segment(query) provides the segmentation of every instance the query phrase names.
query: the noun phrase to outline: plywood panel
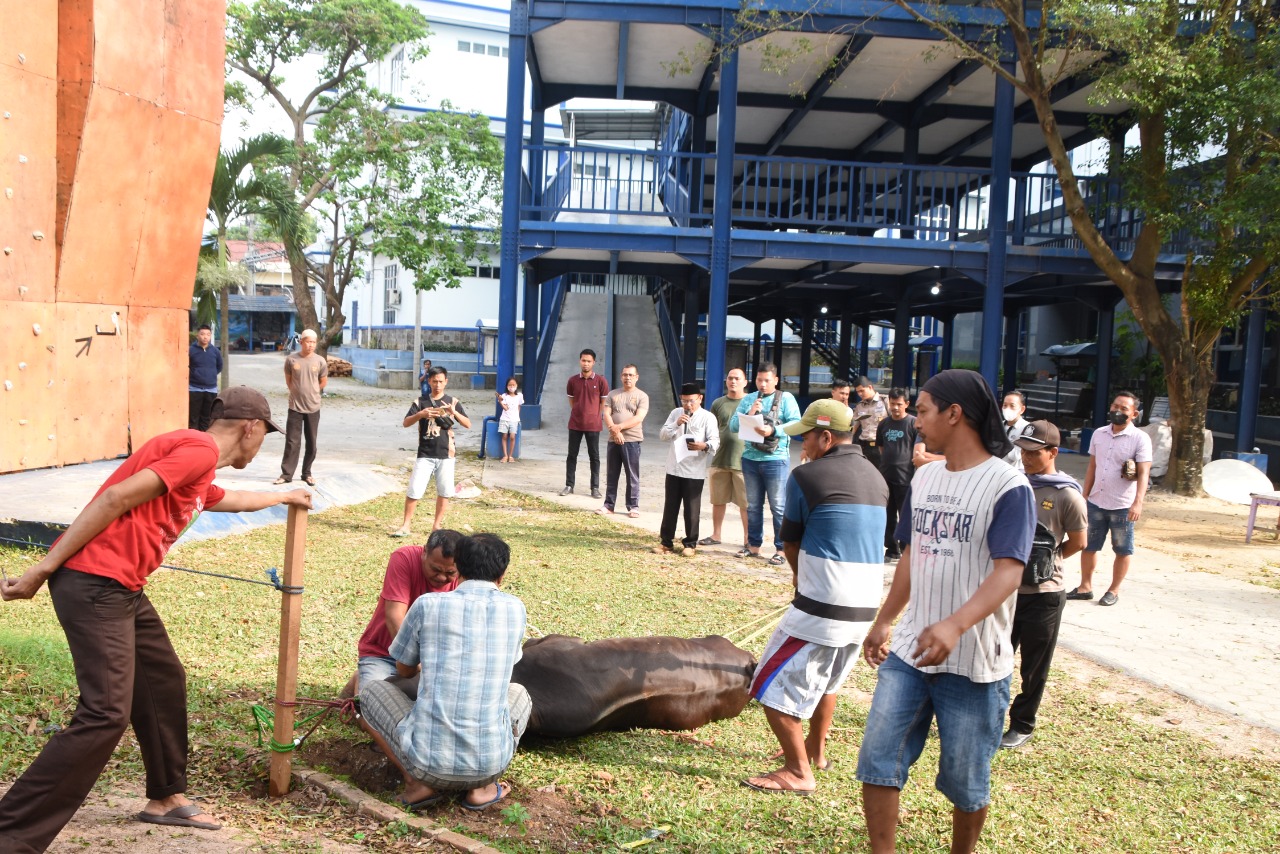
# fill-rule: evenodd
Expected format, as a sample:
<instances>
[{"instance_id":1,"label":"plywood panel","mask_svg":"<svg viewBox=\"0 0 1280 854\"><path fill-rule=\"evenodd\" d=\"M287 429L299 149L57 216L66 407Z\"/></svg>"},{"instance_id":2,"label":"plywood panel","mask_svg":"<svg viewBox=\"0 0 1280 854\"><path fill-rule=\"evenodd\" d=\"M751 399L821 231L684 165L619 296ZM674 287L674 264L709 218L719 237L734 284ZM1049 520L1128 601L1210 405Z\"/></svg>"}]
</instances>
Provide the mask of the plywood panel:
<instances>
[{"instance_id":1,"label":"plywood panel","mask_svg":"<svg viewBox=\"0 0 1280 854\"><path fill-rule=\"evenodd\" d=\"M151 164L145 192L146 209L130 301L134 305L190 309L198 254L209 197L209 188L220 142L220 125L169 110L158 116L158 131L152 149L144 159Z\"/></svg>"},{"instance_id":2,"label":"plywood panel","mask_svg":"<svg viewBox=\"0 0 1280 854\"><path fill-rule=\"evenodd\" d=\"M128 391L131 446L137 448L150 439L165 432L186 427L188 409L186 355L189 338L188 330L189 312L182 308L149 308L134 306L129 309L128 350Z\"/></svg>"},{"instance_id":3,"label":"plywood panel","mask_svg":"<svg viewBox=\"0 0 1280 854\"><path fill-rule=\"evenodd\" d=\"M81 139L59 263L57 301L126 305L129 299L144 219L145 189L151 164L141 153L150 152L160 123L161 108L131 96L95 86L90 98Z\"/></svg>"},{"instance_id":4,"label":"plywood panel","mask_svg":"<svg viewBox=\"0 0 1280 854\"><path fill-rule=\"evenodd\" d=\"M4 472L49 466L58 463L56 425L61 391L56 382L56 342L53 305L14 301L0 301L0 472Z\"/></svg>"},{"instance_id":5,"label":"plywood panel","mask_svg":"<svg viewBox=\"0 0 1280 854\"><path fill-rule=\"evenodd\" d=\"M189 0L163 0L167 24L164 39L165 72L163 102L168 107L220 125L223 117L225 43L225 11L223 3Z\"/></svg>"},{"instance_id":6,"label":"plywood panel","mask_svg":"<svg viewBox=\"0 0 1280 854\"><path fill-rule=\"evenodd\" d=\"M54 79L57 72L57 42L59 13L57 0L0 0L0 59L0 64L24 69L39 76Z\"/></svg>"},{"instance_id":7,"label":"plywood panel","mask_svg":"<svg viewBox=\"0 0 1280 854\"><path fill-rule=\"evenodd\" d=\"M0 299L51 303L54 299L55 241L54 187L56 178L55 137L56 83L53 79L0 64Z\"/></svg>"},{"instance_id":8,"label":"plywood panel","mask_svg":"<svg viewBox=\"0 0 1280 854\"><path fill-rule=\"evenodd\" d=\"M128 413L128 308L123 305L95 305L59 302L56 307L56 362L57 385L62 403L57 421L58 453L61 463L72 463L112 458L126 452Z\"/></svg>"},{"instance_id":9,"label":"plywood panel","mask_svg":"<svg viewBox=\"0 0 1280 854\"><path fill-rule=\"evenodd\" d=\"M96 85L126 93L150 103L161 103L164 85L165 63L157 59L157 48L162 45L165 32L165 7L163 3L132 0L94 0L94 70L93 77Z\"/></svg>"}]
</instances>

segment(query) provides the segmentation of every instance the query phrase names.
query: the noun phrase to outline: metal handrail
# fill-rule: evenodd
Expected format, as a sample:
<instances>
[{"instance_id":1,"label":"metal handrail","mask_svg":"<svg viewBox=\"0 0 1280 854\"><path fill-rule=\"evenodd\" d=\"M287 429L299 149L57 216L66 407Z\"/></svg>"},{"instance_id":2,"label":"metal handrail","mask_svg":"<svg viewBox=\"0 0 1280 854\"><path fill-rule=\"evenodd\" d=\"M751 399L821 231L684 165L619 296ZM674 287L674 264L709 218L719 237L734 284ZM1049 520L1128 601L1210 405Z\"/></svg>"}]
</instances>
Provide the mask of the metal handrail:
<instances>
[{"instance_id":1,"label":"metal handrail","mask_svg":"<svg viewBox=\"0 0 1280 854\"><path fill-rule=\"evenodd\" d=\"M545 327L542 331L538 341L533 378L533 383L526 382L526 389L532 396L531 404L540 404L544 384L549 370L549 362L557 331L567 285L566 277L562 276L556 278L552 298L552 308L548 314Z\"/></svg>"}]
</instances>

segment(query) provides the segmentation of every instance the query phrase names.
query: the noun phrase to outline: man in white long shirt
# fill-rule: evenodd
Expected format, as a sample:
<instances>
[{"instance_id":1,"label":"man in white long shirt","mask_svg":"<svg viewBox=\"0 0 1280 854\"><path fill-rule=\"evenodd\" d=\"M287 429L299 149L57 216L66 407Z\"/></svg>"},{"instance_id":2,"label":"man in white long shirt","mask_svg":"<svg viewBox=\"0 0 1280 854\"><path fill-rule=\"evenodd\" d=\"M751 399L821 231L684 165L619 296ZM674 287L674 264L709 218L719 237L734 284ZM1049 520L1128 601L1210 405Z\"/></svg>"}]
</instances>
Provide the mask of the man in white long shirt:
<instances>
[{"instance_id":1,"label":"man in white long shirt","mask_svg":"<svg viewBox=\"0 0 1280 854\"><path fill-rule=\"evenodd\" d=\"M670 445L667 455L664 508L660 530L661 544L653 549L656 554L667 554L676 551L674 544L677 515L683 507L685 533L680 551L686 556L695 556L698 542L701 497L710 462L719 446L719 424L715 416L702 408L703 395L701 386L696 383L686 383L681 387L680 399L681 405L670 413L660 431L660 439ZM684 447L677 447L676 442L683 443Z\"/></svg>"}]
</instances>

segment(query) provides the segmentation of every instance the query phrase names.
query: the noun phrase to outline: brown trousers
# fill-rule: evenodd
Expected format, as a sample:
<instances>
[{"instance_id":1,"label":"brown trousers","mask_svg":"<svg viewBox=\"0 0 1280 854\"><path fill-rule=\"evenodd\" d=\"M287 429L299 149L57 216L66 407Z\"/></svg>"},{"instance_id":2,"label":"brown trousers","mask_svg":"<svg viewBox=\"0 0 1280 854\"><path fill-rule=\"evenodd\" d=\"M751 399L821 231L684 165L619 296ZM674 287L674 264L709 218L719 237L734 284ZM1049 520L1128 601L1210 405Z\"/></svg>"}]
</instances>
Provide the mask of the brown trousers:
<instances>
[{"instance_id":1,"label":"brown trousers","mask_svg":"<svg viewBox=\"0 0 1280 854\"><path fill-rule=\"evenodd\" d=\"M309 413L303 413L290 409L287 416L285 436L285 448L282 461L281 476L287 481L291 481L297 468L300 449L305 441L305 450L302 457L302 466L301 477L304 479L312 475L312 465L317 453L317 440L320 411Z\"/></svg>"},{"instance_id":2,"label":"brown trousers","mask_svg":"<svg viewBox=\"0 0 1280 854\"><path fill-rule=\"evenodd\" d=\"M146 770L146 796L157 800L186 790L187 741L186 674L172 647L162 621L142 591L131 591L111 579L64 568L50 576L49 587L55 611L66 635L81 697L70 723L51 738L37 758L0 801L0 852L18 854L44 851L79 808L109 760L127 725L133 726Z\"/></svg>"}]
</instances>

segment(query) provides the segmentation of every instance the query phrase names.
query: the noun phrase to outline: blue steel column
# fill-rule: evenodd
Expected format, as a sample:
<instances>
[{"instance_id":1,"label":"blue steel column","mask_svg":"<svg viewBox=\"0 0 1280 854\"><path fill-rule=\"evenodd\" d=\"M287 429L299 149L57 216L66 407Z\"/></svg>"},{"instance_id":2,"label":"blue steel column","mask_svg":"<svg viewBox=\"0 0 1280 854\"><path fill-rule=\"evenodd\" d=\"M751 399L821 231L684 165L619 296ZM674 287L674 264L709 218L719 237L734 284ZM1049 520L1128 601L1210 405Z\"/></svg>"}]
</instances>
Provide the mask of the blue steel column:
<instances>
[{"instance_id":1,"label":"blue steel column","mask_svg":"<svg viewBox=\"0 0 1280 854\"><path fill-rule=\"evenodd\" d=\"M810 393L810 371L813 325L812 309L807 304L803 313L800 356L799 389L800 396L807 398Z\"/></svg>"},{"instance_id":2,"label":"blue steel column","mask_svg":"<svg viewBox=\"0 0 1280 854\"><path fill-rule=\"evenodd\" d=\"M846 310L841 312L840 319L840 333L836 375L833 379L849 379L851 374L851 352L853 344L853 317L852 312ZM865 372L865 365L860 364L861 369Z\"/></svg>"},{"instance_id":3,"label":"blue steel column","mask_svg":"<svg viewBox=\"0 0 1280 854\"><path fill-rule=\"evenodd\" d=\"M751 362L747 376L748 382L753 382L755 374L757 373L761 362L761 349L762 323L757 320L754 324L751 352ZM706 376L711 377L709 369Z\"/></svg>"},{"instance_id":4,"label":"blue steel column","mask_svg":"<svg viewBox=\"0 0 1280 854\"><path fill-rule=\"evenodd\" d=\"M708 305L705 374L713 382L724 376L730 266L732 255L731 236L734 150L736 146L736 104L738 91L739 59L735 51L726 51L721 55L719 96L717 114L716 167L713 194L710 288Z\"/></svg>"},{"instance_id":5,"label":"blue steel column","mask_svg":"<svg viewBox=\"0 0 1280 854\"><path fill-rule=\"evenodd\" d=\"M983 304L983 317L980 350L980 371L992 389L996 389L1000 351L1006 266L1014 100L1014 87L1001 77L997 77L995 85L992 150L992 181L990 190L988 262ZM1005 69L1012 73L1015 66L1005 62Z\"/></svg>"},{"instance_id":6,"label":"blue steel column","mask_svg":"<svg viewBox=\"0 0 1280 854\"><path fill-rule=\"evenodd\" d=\"M1007 394L1016 389L1017 359L1020 340L1022 312L1017 311L1005 317L1003 381L1002 394Z\"/></svg>"},{"instance_id":7,"label":"blue steel column","mask_svg":"<svg viewBox=\"0 0 1280 854\"><path fill-rule=\"evenodd\" d=\"M522 184L522 159L526 53L528 30L528 0L511 0L507 102L505 125L503 195L497 374L500 379L514 375L516 318L518 294L520 205Z\"/></svg>"},{"instance_id":8,"label":"blue steel column","mask_svg":"<svg viewBox=\"0 0 1280 854\"><path fill-rule=\"evenodd\" d=\"M524 302L523 306L524 324L523 351L521 373L524 378L522 385L527 387L535 369L538 346L543 328L540 324L541 313L539 303L540 283L532 282L530 273L526 272L524 288ZM531 154L529 169L531 192L531 204L536 208L541 205L543 187L542 168L544 161L544 153L535 149L543 144L545 136L545 113L538 104L539 99L535 92L531 120L530 144L534 149ZM498 388L502 390L505 377L499 376L497 380Z\"/></svg>"},{"instance_id":9,"label":"blue steel column","mask_svg":"<svg viewBox=\"0 0 1280 854\"><path fill-rule=\"evenodd\" d=\"M684 293L683 318L682 326L683 332L682 360L684 377L676 378L680 383L697 381L696 373L698 352L698 321L700 304L698 274L692 271L687 277Z\"/></svg>"},{"instance_id":10,"label":"blue steel column","mask_svg":"<svg viewBox=\"0 0 1280 854\"><path fill-rule=\"evenodd\" d=\"M1261 296L1253 301L1246 332L1245 353L1236 435L1236 451L1251 452L1255 446L1259 396L1267 309L1267 302Z\"/></svg>"},{"instance_id":11,"label":"blue steel column","mask_svg":"<svg viewBox=\"0 0 1280 854\"><path fill-rule=\"evenodd\" d=\"M783 351L782 346L785 333L785 329L784 316L780 315L774 318L774 329L771 353L771 360L777 367L780 382L783 372Z\"/></svg>"},{"instance_id":12,"label":"blue steel column","mask_svg":"<svg viewBox=\"0 0 1280 854\"><path fill-rule=\"evenodd\" d=\"M859 325L859 369L857 373L861 376L870 376L869 371L869 357L870 349L869 336L871 325L869 321Z\"/></svg>"},{"instance_id":13,"label":"blue steel column","mask_svg":"<svg viewBox=\"0 0 1280 854\"><path fill-rule=\"evenodd\" d=\"M910 338L911 337L909 291L900 295L895 311L894 321L893 372L893 385L909 389L912 387L912 373Z\"/></svg>"},{"instance_id":14,"label":"blue steel column","mask_svg":"<svg viewBox=\"0 0 1280 854\"><path fill-rule=\"evenodd\" d=\"M1093 421L1096 426L1101 424L1112 399L1109 392L1110 384L1111 361L1114 338L1115 301L1107 301L1104 305L1100 305L1098 318L1097 355L1097 362L1094 398Z\"/></svg>"}]
</instances>

